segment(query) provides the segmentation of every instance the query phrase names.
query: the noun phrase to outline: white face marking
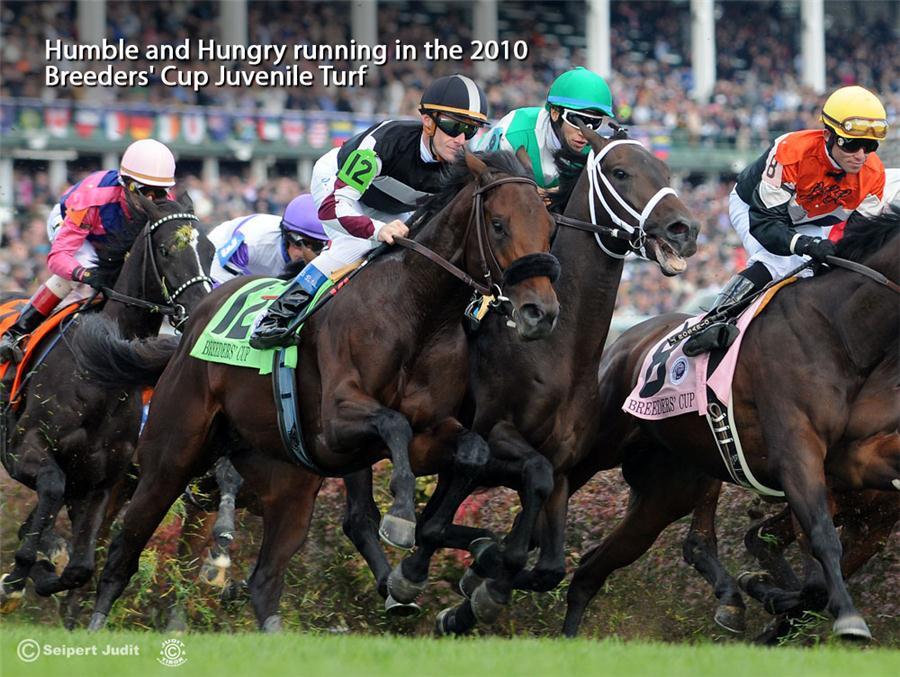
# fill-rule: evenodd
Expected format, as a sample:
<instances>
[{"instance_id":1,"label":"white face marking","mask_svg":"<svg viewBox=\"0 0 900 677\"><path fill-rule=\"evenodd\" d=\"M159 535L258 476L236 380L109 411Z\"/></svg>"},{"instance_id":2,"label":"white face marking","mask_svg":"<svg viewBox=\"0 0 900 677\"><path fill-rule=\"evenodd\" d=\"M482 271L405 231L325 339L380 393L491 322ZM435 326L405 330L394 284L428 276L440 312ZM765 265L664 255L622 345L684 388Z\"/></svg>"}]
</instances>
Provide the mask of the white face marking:
<instances>
[{"instance_id":1,"label":"white face marking","mask_svg":"<svg viewBox=\"0 0 900 677\"><path fill-rule=\"evenodd\" d=\"M900 479L895 479L891 481L894 488L900 491Z\"/></svg>"},{"instance_id":2,"label":"white face marking","mask_svg":"<svg viewBox=\"0 0 900 677\"><path fill-rule=\"evenodd\" d=\"M192 227L191 232L190 248L191 247L195 255L199 273L203 275L203 267L199 257L198 247L199 239L199 231ZM207 293L212 292L212 287L209 282L205 281L202 283Z\"/></svg>"}]
</instances>

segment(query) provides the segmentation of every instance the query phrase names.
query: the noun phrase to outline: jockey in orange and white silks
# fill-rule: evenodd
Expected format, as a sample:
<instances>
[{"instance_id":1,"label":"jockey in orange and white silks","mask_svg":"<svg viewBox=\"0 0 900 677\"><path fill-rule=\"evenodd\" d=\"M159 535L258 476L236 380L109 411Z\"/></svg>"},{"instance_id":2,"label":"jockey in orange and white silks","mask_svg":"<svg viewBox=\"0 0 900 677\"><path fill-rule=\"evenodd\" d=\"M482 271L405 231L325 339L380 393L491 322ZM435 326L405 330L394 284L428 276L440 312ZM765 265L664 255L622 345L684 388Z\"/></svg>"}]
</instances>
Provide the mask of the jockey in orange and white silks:
<instances>
[{"instance_id":1,"label":"jockey in orange and white silks","mask_svg":"<svg viewBox=\"0 0 900 677\"><path fill-rule=\"evenodd\" d=\"M53 209L48 220L48 234L52 243L47 266L53 274L36 292L25 307L17 321L0 340L0 363L18 357L15 347L19 338L33 331L71 291L75 283L96 284L93 268L97 261L95 246L100 246L106 238L117 234L130 216L125 197L126 191L138 191L153 198L172 197L168 191L175 183L175 158L164 144L152 139L133 142L124 153L118 170L103 170L90 174L67 191Z\"/></svg>"}]
</instances>

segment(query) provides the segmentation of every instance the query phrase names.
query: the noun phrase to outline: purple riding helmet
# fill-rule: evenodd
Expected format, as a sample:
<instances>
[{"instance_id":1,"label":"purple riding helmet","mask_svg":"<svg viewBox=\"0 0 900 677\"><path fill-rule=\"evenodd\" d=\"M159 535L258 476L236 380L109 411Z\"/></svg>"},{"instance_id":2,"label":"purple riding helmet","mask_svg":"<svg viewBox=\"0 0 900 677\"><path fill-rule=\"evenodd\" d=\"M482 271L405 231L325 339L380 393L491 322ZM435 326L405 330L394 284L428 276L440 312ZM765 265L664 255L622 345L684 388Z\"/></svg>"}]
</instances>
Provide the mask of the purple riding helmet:
<instances>
[{"instance_id":1,"label":"purple riding helmet","mask_svg":"<svg viewBox=\"0 0 900 677\"><path fill-rule=\"evenodd\" d=\"M304 240L327 242L330 238L325 232L322 224L317 215L318 211L311 194L303 194L293 199L286 207L281 223L281 230L286 240L297 246L304 246Z\"/></svg>"}]
</instances>

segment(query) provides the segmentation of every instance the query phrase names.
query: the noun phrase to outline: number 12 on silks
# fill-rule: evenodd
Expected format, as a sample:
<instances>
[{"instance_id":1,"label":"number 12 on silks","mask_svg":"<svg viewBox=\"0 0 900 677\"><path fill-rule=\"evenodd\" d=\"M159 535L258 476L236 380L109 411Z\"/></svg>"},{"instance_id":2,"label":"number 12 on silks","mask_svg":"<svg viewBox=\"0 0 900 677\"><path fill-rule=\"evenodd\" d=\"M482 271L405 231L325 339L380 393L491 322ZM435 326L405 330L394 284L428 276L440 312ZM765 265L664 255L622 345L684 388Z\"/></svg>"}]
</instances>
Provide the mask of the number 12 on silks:
<instances>
[{"instance_id":1,"label":"number 12 on silks","mask_svg":"<svg viewBox=\"0 0 900 677\"><path fill-rule=\"evenodd\" d=\"M350 154L338 173L337 178L349 186L361 193L365 192L377 174L378 168L378 161L377 154L372 149L357 149Z\"/></svg>"}]
</instances>

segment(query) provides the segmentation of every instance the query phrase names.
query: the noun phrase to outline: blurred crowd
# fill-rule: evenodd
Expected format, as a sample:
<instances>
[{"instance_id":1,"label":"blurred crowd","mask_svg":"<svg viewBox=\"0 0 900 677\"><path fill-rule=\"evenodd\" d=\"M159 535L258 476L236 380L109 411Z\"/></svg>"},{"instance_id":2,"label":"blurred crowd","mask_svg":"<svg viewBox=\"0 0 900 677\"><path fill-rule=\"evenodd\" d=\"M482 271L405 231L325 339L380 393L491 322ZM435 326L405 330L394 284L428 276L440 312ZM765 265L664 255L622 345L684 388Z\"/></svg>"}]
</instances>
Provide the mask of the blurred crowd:
<instances>
[{"instance_id":1,"label":"blurred crowd","mask_svg":"<svg viewBox=\"0 0 900 677\"><path fill-rule=\"evenodd\" d=\"M727 196L733 184L724 181L693 186L685 184L679 188L679 193L702 224L698 253L691 259L688 272L675 278L664 278L656 265L635 258L627 263L619 296L619 311L628 315L648 315L679 309L699 291L718 289L741 265L743 253L729 223L727 212ZM49 248L46 230L46 219L52 205L58 198L50 188L47 171L19 169L15 173L14 189L18 208L16 217L5 226L0 243L0 291L35 290L46 274L46 258ZM279 177L257 186L244 175L222 176L215 191L194 175L179 179L178 191L186 190L203 225L209 229L224 221L251 213L281 214L287 202L306 189L291 178ZM87 172L72 174L72 181L80 180Z\"/></svg>"},{"instance_id":2,"label":"blurred crowd","mask_svg":"<svg viewBox=\"0 0 900 677\"><path fill-rule=\"evenodd\" d=\"M812 123L823 98L800 84L801 19L798 4L766 0L715 2L717 80L711 101L702 104L691 100L690 3L636 0L611 3L612 87L620 120L632 125L659 124L674 130L678 139L698 143L731 142L743 147L765 141L772 133L802 128ZM319 81L311 88L208 88L166 87L156 80L147 88L43 88L44 39L78 40L75 0L33 3L5 3L0 11L3 27L1 96L42 98L69 97L97 104L131 102L179 105L224 106L231 110L276 113L286 110L326 110L391 116L414 114L422 87L435 77L455 70L475 75L471 61L391 61L371 73L364 88L325 88ZM495 118L513 108L540 103L555 75L585 60L586 2L575 0L545 3L499 0L499 39L526 40L530 49L527 61L500 61L497 77L484 81ZM884 96L892 118L900 111L900 46L897 33L899 5L895 2L844 3L831 0L825 3L827 88L856 83L870 88ZM140 3L107 0L108 37L140 45L218 38L218 1L166 0ZM351 40L346 2L248 2L249 44L347 44ZM380 42L420 45L437 38L446 44L469 46L472 3L379 2L378 33ZM220 63L185 62L184 69L216 70ZM130 70L146 68L149 64L139 61L119 65ZM302 69L315 69L318 64L298 62ZM350 69L353 64L336 62L335 67Z\"/></svg>"}]
</instances>

